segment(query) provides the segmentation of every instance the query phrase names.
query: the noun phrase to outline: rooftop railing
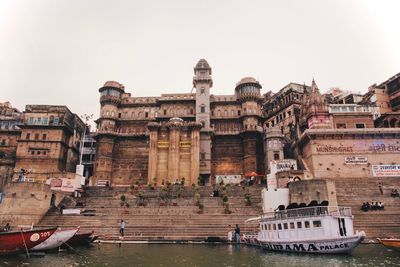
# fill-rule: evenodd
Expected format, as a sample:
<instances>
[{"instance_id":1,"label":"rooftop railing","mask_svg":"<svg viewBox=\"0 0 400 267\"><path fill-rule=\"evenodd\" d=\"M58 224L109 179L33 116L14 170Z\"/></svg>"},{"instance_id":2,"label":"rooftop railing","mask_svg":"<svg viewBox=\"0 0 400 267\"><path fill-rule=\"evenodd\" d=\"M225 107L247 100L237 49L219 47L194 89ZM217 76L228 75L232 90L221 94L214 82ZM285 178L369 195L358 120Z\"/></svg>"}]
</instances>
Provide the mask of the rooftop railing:
<instances>
[{"instance_id":1,"label":"rooftop railing","mask_svg":"<svg viewBox=\"0 0 400 267\"><path fill-rule=\"evenodd\" d=\"M301 218L321 216L347 217L352 216L351 209L350 207L328 206L317 206L313 207L309 207L283 210L278 211L270 212L263 214L262 218L279 220L282 219L288 219Z\"/></svg>"}]
</instances>

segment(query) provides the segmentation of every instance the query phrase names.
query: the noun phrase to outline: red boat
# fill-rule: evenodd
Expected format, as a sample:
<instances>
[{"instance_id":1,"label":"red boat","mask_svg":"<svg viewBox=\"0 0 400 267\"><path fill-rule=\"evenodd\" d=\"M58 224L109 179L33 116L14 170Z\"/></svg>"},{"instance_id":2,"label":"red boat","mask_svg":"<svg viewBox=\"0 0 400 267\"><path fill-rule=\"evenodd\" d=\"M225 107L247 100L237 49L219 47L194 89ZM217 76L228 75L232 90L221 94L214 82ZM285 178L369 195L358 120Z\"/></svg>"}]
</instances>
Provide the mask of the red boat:
<instances>
[{"instance_id":1,"label":"red boat","mask_svg":"<svg viewBox=\"0 0 400 267\"><path fill-rule=\"evenodd\" d=\"M4 232L0 232L0 254L11 254L20 252L24 252L41 243L46 240L55 232L57 228L53 227L54 228L47 228L28 230L23 230Z\"/></svg>"}]
</instances>

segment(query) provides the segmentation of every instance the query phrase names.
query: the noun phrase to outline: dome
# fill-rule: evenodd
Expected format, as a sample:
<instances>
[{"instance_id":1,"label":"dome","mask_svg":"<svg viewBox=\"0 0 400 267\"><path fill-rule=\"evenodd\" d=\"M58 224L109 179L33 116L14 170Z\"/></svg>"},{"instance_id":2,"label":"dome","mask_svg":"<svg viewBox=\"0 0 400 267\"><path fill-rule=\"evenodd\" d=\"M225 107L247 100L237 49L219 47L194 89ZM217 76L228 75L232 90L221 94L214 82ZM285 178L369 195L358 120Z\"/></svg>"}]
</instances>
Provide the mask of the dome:
<instances>
[{"instance_id":1,"label":"dome","mask_svg":"<svg viewBox=\"0 0 400 267\"><path fill-rule=\"evenodd\" d=\"M124 86L118 82L114 81L107 81L104 85L103 87L109 87L118 88L124 90Z\"/></svg>"},{"instance_id":2,"label":"dome","mask_svg":"<svg viewBox=\"0 0 400 267\"><path fill-rule=\"evenodd\" d=\"M200 59L198 63L196 64L195 69L210 69L210 67L208 63L205 59Z\"/></svg>"},{"instance_id":3,"label":"dome","mask_svg":"<svg viewBox=\"0 0 400 267\"><path fill-rule=\"evenodd\" d=\"M242 85L249 84L254 84L258 85L259 88L261 88L261 85L260 84L255 78L251 77L245 77L241 79L236 85L236 87L238 87Z\"/></svg>"}]
</instances>

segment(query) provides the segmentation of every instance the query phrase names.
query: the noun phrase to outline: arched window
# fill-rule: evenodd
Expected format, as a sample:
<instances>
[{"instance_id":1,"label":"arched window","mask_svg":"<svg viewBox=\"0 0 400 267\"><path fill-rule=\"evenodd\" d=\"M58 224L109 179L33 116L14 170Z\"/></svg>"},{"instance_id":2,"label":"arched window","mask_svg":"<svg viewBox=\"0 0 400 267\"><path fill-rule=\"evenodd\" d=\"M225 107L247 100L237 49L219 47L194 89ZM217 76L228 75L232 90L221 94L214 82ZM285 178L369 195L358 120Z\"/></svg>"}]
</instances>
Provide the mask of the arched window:
<instances>
[{"instance_id":1,"label":"arched window","mask_svg":"<svg viewBox=\"0 0 400 267\"><path fill-rule=\"evenodd\" d=\"M203 103L200 108L200 112L203 113L205 113L205 106Z\"/></svg>"}]
</instances>

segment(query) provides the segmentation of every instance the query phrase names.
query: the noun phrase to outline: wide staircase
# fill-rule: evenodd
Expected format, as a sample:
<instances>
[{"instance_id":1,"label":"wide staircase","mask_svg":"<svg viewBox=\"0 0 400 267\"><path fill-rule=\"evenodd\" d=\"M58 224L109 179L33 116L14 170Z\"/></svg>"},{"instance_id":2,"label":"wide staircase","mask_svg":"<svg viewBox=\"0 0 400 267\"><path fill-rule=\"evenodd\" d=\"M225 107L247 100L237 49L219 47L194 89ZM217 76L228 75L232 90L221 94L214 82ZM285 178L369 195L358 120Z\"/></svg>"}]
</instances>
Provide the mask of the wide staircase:
<instances>
[{"instance_id":1,"label":"wide staircase","mask_svg":"<svg viewBox=\"0 0 400 267\"><path fill-rule=\"evenodd\" d=\"M119 240L119 223L122 218L126 223L124 240L141 241L155 240L160 241L199 241L209 239L226 239L228 231L234 229L235 225L239 224L242 233L252 232L259 227L257 222L244 223L246 219L260 215L262 211L261 200L261 187L255 186L243 188L239 186L227 186L219 191L228 197L229 208L224 204L223 197L212 197L213 188L205 186L199 187L186 187L174 185L167 188L156 187L152 188L146 186L133 188L120 188L96 187L88 188L85 196L65 203L68 208L83 205L82 210L86 210L88 216L82 215L63 215L55 211L47 213L41 221L39 226L51 226L70 227L79 226L83 229L92 230L104 240ZM250 205L245 198L245 194L250 195ZM200 202L204 209L200 209L197 202Z\"/></svg>"},{"instance_id":2,"label":"wide staircase","mask_svg":"<svg viewBox=\"0 0 400 267\"><path fill-rule=\"evenodd\" d=\"M391 189L394 188L400 189L400 178L390 177L379 179L375 177L371 178L364 178L340 179L334 179L336 185L338 204L341 206L348 206L352 208L352 212L354 216L354 226L355 230L364 230L366 233L366 237L367 241L376 239L378 237L395 237L400 238L400 198L395 198L391 197ZM384 204L384 210L369 211L365 212L361 210L361 205L365 202L380 202ZM378 185L381 181L383 185L383 194L381 194Z\"/></svg>"}]
</instances>

